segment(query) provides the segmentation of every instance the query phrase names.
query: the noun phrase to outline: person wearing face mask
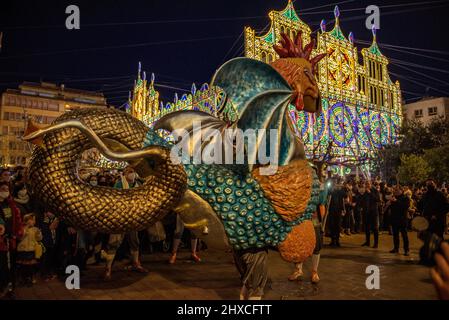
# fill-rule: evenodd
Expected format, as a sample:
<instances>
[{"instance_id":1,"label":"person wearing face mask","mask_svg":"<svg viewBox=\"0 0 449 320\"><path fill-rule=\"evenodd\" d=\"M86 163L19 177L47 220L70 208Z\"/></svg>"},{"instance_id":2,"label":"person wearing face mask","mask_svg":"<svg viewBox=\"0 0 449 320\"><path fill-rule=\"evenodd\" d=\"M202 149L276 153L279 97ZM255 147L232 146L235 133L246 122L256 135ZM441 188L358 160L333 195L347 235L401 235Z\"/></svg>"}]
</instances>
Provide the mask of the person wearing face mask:
<instances>
[{"instance_id":1,"label":"person wearing face mask","mask_svg":"<svg viewBox=\"0 0 449 320\"><path fill-rule=\"evenodd\" d=\"M132 270L141 273L146 273L149 271L141 265L139 254L139 245L140 245L137 231L132 231L126 234L111 234L109 240L107 249L105 252L106 264L106 268L104 276L105 281L111 279L112 265L117 251L125 237L128 242L131 253L131 265L125 269ZM123 172L123 174L116 183L115 188L122 189L131 189L139 186L136 173L132 167L128 165Z\"/></svg>"},{"instance_id":2,"label":"person wearing face mask","mask_svg":"<svg viewBox=\"0 0 449 320\"><path fill-rule=\"evenodd\" d=\"M89 179L89 184L94 187L98 186L98 181L96 176L94 175L92 175Z\"/></svg>"},{"instance_id":3,"label":"person wearing face mask","mask_svg":"<svg viewBox=\"0 0 449 320\"><path fill-rule=\"evenodd\" d=\"M0 299L6 295L14 297L16 266L17 246L18 242L23 235L22 216L13 199L10 195L9 188L9 183L5 182L0 182L0 217L3 226L0 231Z\"/></svg>"},{"instance_id":4,"label":"person wearing face mask","mask_svg":"<svg viewBox=\"0 0 449 320\"><path fill-rule=\"evenodd\" d=\"M26 187L23 184L16 188L13 194L14 198L14 200L22 215L33 212L33 206L30 200Z\"/></svg>"},{"instance_id":5,"label":"person wearing face mask","mask_svg":"<svg viewBox=\"0 0 449 320\"><path fill-rule=\"evenodd\" d=\"M409 256L409 243L407 231L408 213L410 206L410 201L408 197L404 195L401 187L397 186L394 192L394 196L390 199L391 203L390 208L391 212L390 221L392 226L394 247L389 253L399 253L399 244L400 246L399 234L403 235L402 236L404 247L404 252L405 256Z\"/></svg>"}]
</instances>

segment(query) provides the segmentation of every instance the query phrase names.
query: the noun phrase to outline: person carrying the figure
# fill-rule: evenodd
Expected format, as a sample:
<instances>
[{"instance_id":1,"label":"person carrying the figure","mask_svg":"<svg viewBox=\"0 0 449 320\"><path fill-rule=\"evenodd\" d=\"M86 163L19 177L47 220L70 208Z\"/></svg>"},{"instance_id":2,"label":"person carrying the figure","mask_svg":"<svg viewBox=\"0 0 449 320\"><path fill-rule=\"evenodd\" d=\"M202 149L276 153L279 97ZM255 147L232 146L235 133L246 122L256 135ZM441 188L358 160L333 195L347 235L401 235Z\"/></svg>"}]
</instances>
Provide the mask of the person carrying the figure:
<instances>
[{"instance_id":1,"label":"person carrying the figure","mask_svg":"<svg viewBox=\"0 0 449 320\"><path fill-rule=\"evenodd\" d=\"M140 273L145 273L149 272L141 264L139 256L139 245L138 231L132 231L125 234L111 234L109 238L108 247L105 255L106 261L105 280L109 280L111 276L112 265L117 251L125 237L127 239L131 253L131 265L126 269L136 271ZM127 166L122 175L115 185L115 188L122 189L129 189L137 187L140 185L137 180L137 174L131 166Z\"/></svg>"},{"instance_id":2,"label":"person carrying the figure","mask_svg":"<svg viewBox=\"0 0 449 320\"><path fill-rule=\"evenodd\" d=\"M322 227L323 223L326 213L326 208L328 204L328 189L322 182L319 198L319 204L312 218L313 223L315 231L316 239L316 243L314 251L312 257L312 266L311 283L317 284L320 280L318 273L318 269L320 258L320 251L322 247L323 241L323 231ZM302 269L303 263L296 263L295 266L295 271L287 278L291 281L299 280L303 275L303 271Z\"/></svg>"},{"instance_id":3,"label":"person carrying the figure","mask_svg":"<svg viewBox=\"0 0 449 320\"><path fill-rule=\"evenodd\" d=\"M176 227L174 235L172 250L172 253L169 259L169 264L173 264L175 263L177 258L177 254L184 230L184 224L181 219L179 214L176 214ZM201 259L197 254L198 238L193 234L195 233L191 232L191 259L195 262L201 262Z\"/></svg>"}]
</instances>

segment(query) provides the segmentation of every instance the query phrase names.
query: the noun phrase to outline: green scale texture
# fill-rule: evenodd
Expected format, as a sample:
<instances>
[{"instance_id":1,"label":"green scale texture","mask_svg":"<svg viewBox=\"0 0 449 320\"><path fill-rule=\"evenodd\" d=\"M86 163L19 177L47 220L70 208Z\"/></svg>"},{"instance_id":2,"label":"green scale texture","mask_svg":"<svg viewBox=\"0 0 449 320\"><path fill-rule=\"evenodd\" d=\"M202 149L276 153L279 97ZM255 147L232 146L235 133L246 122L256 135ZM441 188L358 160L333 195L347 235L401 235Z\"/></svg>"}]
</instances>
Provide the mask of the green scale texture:
<instances>
[{"instance_id":1,"label":"green scale texture","mask_svg":"<svg viewBox=\"0 0 449 320\"><path fill-rule=\"evenodd\" d=\"M285 240L292 228L307 220L311 220L312 216L319 202L320 184L314 171L314 176L311 196L305 212L296 220L289 222L285 221L275 211L269 200L265 196L261 186L253 177L251 173L246 172L244 166L236 165L204 165L184 164L188 179L188 188L207 201L222 221L230 243L235 250L254 248L275 247ZM150 130L147 135L144 146L155 145L170 147L169 144Z\"/></svg>"}]
</instances>

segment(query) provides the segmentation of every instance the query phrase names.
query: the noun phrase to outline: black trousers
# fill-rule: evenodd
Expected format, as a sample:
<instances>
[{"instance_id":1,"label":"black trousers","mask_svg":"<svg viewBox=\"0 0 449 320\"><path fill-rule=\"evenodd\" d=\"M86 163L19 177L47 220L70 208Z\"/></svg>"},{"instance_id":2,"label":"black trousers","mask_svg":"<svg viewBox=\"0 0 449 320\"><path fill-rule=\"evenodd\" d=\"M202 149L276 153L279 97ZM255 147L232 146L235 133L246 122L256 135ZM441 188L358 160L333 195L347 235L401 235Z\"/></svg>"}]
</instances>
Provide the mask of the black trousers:
<instances>
[{"instance_id":1,"label":"black trousers","mask_svg":"<svg viewBox=\"0 0 449 320\"><path fill-rule=\"evenodd\" d=\"M364 220L366 239L366 243L370 245L370 238L371 232L373 233L374 237L374 244L376 245L378 244L379 234L379 216L374 214L368 214L364 216Z\"/></svg>"},{"instance_id":2,"label":"black trousers","mask_svg":"<svg viewBox=\"0 0 449 320\"><path fill-rule=\"evenodd\" d=\"M341 228L341 223L342 217L340 212L336 213L337 212L333 212L329 214L329 225L330 235L333 243L338 243L339 241L340 234Z\"/></svg>"},{"instance_id":3,"label":"black trousers","mask_svg":"<svg viewBox=\"0 0 449 320\"><path fill-rule=\"evenodd\" d=\"M404 249L407 253L409 250L409 241L408 236L407 229L405 225L404 226L392 225L394 248L395 250L399 250L400 244L400 240L399 236L401 233L404 245Z\"/></svg>"},{"instance_id":4,"label":"black trousers","mask_svg":"<svg viewBox=\"0 0 449 320\"><path fill-rule=\"evenodd\" d=\"M354 232L358 233L360 231L361 225L361 212L358 210L354 210Z\"/></svg>"},{"instance_id":5,"label":"black trousers","mask_svg":"<svg viewBox=\"0 0 449 320\"><path fill-rule=\"evenodd\" d=\"M4 289L8 285L9 279L9 270L7 258L7 252L5 251L0 251L0 291Z\"/></svg>"},{"instance_id":6,"label":"black trousers","mask_svg":"<svg viewBox=\"0 0 449 320\"><path fill-rule=\"evenodd\" d=\"M11 283L14 290L16 283L16 269L17 271L16 262L16 251L9 251L9 266L8 263L8 252L4 251L0 251L0 288L1 290L5 289L8 284Z\"/></svg>"},{"instance_id":7,"label":"black trousers","mask_svg":"<svg viewBox=\"0 0 449 320\"><path fill-rule=\"evenodd\" d=\"M263 296L265 287L268 280L268 268L267 263L268 251L265 247L260 249L250 249L237 251L233 251L233 253L235 264L241 276L242 283L247 289L250 296Z\"/></svg>"}]
</instances>

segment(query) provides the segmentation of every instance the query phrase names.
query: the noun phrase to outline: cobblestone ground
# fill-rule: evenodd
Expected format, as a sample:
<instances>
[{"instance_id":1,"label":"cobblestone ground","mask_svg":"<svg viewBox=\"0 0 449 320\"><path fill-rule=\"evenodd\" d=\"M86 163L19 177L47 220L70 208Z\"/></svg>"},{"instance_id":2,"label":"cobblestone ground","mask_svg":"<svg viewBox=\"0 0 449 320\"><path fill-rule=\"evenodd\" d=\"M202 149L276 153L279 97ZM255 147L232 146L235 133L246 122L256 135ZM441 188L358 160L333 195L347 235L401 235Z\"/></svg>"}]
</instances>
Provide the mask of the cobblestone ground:
<instances>
[{"instance_id":1,"label":"cobblestone ground","mask_svg":"<svg viewBox=\"0 0 449 320\"><path fill-rule=\"evenodd\" d=\"M276 252L270 252L269 265L271 282L267 287L265 299L277 300L282 299L288 300L303 299L311 300L336 299L436 299L427 268L417 264L418 258L418 250L421 244L414 233L410 233L411 247L411 257L406 257L401 254L389 254L392 244L391 236L381 234L380 249L362 248L364 237L360 235L345 236L342 240L342 248L334 248L325 247L322 251L320 270L321 283L314 285L309 281L310 261L304 264L305 279L301 281L289 282L287 277L294 267L282 261ZM32 287L21 287L17 289L17 299L141 299L176 299L185 300L208 299L237 299L240 288L239 278L234 266L231 254L209 250L201 253L204 262L198 264L188 261L188 252L180 252L177 265L170 265L166 263L168 256L163 254L144 255L143 264L152 271L146 275L124 271L121 263L115 264L112 281L104 282L101 278L103 267L92 266L81 276L81 290L67 290L63 282L59 280L47 282L40 281ZM368 290L365 285L366 276L365 271L368 265L380 266L380 290Z\"/></svg>"}]
</instances>

